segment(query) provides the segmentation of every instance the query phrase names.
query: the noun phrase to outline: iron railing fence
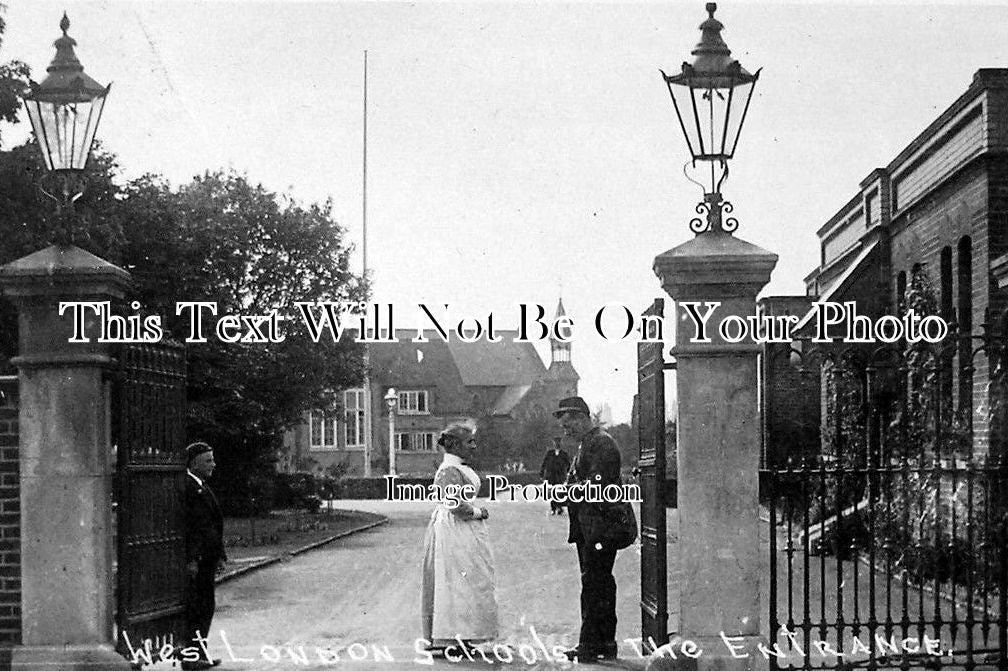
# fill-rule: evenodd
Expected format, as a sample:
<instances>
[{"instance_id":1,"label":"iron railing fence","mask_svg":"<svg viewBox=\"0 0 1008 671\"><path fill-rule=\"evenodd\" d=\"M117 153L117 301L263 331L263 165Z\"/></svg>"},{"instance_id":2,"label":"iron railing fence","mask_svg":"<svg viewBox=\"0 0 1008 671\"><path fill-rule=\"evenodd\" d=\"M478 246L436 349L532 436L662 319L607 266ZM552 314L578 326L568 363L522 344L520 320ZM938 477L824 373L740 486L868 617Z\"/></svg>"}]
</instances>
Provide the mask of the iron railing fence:
<instances>
[{"instance_id":1,"label":"iron railing fence","mask_svg":"<svg viewBox=\"0 0 1008 671\"><path fill-rule=\"evenodd\" d=\"M778 645L769 656L772 668L908 668L937 666L1008 669L1008 606L1008 457L1008 363L1006 339L985 333L975 337L952 334L945 343L868 348L818 349L807 341L779 354L791 357L807 374L820 376L822 437L818 445L776 445L764 452L776 456L761 469L762 497L770 523L769 628Z\"/></svg>"}]
</instances>

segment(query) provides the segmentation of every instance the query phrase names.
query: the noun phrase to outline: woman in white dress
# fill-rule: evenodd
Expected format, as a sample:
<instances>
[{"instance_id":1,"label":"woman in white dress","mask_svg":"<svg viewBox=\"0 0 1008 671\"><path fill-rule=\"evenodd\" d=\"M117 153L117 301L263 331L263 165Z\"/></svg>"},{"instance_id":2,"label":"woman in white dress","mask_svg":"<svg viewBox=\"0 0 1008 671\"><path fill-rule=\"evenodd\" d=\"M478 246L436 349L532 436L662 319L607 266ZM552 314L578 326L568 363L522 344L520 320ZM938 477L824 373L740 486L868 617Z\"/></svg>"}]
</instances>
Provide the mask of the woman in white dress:
<instances>
[{"instance_id":1,"label":"woman in white dress","mask_svg":"<svg viewBox=\"0 0 1008 671\"><path fill-rule=\"evenodd\" d=\"M457 495L450 503L444 498L433 511L425 534L421 608L423 637L430 642L429 649L441 651L448 647L474 644L496 638L498 631L497 608L494 590L494 569L486 522L488 511ZM472 430L457 424L444 431L438 441L444 452L443 461L434 475L434 483L443 493L450 484L460 489L465 485L471 485L474 493L479 491L480 479L474 470L464 462L464 455L471 453L476 445Z\"/></svg>"}]
</instances>

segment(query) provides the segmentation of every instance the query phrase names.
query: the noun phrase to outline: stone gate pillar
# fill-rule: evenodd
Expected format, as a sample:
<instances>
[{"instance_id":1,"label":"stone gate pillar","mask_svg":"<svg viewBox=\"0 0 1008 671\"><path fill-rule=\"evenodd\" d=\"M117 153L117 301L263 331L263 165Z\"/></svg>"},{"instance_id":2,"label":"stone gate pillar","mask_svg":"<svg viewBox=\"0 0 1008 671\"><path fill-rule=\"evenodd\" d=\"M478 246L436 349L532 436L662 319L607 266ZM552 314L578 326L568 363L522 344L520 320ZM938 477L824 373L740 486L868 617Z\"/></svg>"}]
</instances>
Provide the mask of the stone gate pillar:
<instances>
[{"instance_id":1,"label":"stone gate pillar","mask_svg":"<svg viewBox=\"0 0 1008 671\"><path fill-rule=\"evenodd\" d=\"M718 333L718 326L729 314L744 317L756 314L755 296L767 282L778 256L735 237L718 226L655 258L654 271L675 303L675 347L678 411L678 509L681 529L678 540L681 637L696 642L703 651L696 660L679 654L677 660L655 660L655 665L707 669L765 668L766 662L756 648L764 605L760 596L760 574L765 564L759 543L758 484L760 426L757 402L757 347L751 340L737 343L726 342ZM709 343L696 342L693 322L680 304L684 301L720 302L708 321ZM721 636L721 631L741 647L735 654L749 657L735 658Z\"/></svg>"},{"instance_id":2,"label":"stone gate pillar","mask_svg":"<svg viewBox=\"0 0 1008 671\"><path fill-rule=\"evenodd\" d=\"M0 285L19 311L19 354L13 361L19 371L22 632L22 645L12 652L12 668L39 669L41 664L60 669L129 669L127 662L114 651L112 630L115 607L113 600L113 537L111 493L113 459L109 434L109 397L102 375L110 362L108 346L94 342L97 324L92 312L87 327L92 343L69 343L73 321L70 315L58 316L60 301L107 301L121 298L130 279L129 273L75 246L53 245L0 268Z\"/></svg>"}]
</instances>

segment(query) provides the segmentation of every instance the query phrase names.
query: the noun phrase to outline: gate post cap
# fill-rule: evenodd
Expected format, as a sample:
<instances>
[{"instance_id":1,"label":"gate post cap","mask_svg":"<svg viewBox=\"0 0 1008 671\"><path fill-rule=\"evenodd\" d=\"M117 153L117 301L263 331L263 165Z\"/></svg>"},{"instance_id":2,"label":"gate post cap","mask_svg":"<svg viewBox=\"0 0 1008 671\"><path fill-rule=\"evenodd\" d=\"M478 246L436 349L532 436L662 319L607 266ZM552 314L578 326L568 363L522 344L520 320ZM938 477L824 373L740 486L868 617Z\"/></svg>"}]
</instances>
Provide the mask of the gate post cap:
<instances>
[{"instance_id":1,"label":"gate post cap","mask_svg":"<svg viewBox=\"0 0 1008 671\"><path fill-rule=\"evenodd\" d=\"M64 300L88 296L107 296L120 299L133 279L129 272L85 250L73 245L55 244L0 267L0 284L7 295L14 299L36 296L48 296Z\"/></svg>"},{"instance_id":2,"label":"gate post cap","mask_svg":"<svg viewBox=\"0 0 1008 671\"><path fill-rule=\"evenodd\" d=\"M766 284L778 260L778 255L731 235L700 235L657 256L654 261L653 270L662 283L663 288L675 299L687 299L697 295L708 297L757 294Z\"/></svg>"}]
</instances>

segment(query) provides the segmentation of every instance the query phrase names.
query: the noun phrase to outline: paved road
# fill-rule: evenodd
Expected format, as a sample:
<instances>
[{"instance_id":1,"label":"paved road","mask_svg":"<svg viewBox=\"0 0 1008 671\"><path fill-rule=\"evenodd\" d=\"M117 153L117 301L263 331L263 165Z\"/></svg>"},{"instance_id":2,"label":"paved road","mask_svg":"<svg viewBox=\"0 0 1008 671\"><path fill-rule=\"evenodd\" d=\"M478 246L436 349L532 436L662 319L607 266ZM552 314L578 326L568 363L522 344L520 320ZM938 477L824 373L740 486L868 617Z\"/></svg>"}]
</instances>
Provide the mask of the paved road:
<instances>
[{"instance_id":1,"label":"paved road","mask_svg":"<svg viewBox=\"0 0 1008 671\"><path fill-rule=\"evenodd\" d=\"M376 501L343 502L345 507L378 512L391 518L389 523L218 587L218 610L209 639L212 655L223 657L226 670L350 668L357 669L425 668L414 646L419 635L419 584L423 537L430 511L429 504ZM500 641L510 645L514 660L511 664L494 663L499 668L527 669L532 656L540 667L555 645L574 645L579 625L579 577L575 549L566 542L567 518L549 516L546 503L497 502L488 504L496 567L497 598L500 610ZM639 551L634 546L619 553L616 564L619 621L617 634L625 664L643 666L633 647L622 639L639 636ZM492 665L478 658L455 664L436 660L436 666L488 668ZM338 661L323 665L317 647L328 661L326 649L336 652ZM392 663L376 654L375 647L394 658ZM294 660L304 648L308 663ZM350 662L351 653L366 660ZM223 644L226 637L233 654ZM549 666L570 666L565 662ZM278 652L280 661L271 661Z\"/></svg>"}]
</instances>

